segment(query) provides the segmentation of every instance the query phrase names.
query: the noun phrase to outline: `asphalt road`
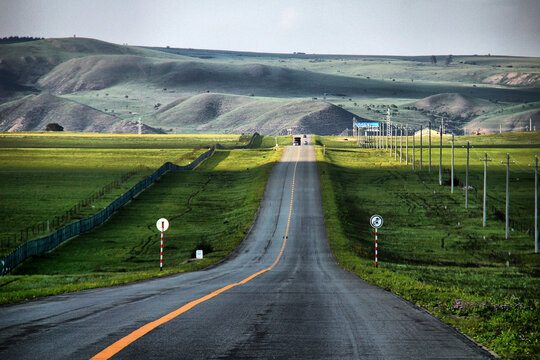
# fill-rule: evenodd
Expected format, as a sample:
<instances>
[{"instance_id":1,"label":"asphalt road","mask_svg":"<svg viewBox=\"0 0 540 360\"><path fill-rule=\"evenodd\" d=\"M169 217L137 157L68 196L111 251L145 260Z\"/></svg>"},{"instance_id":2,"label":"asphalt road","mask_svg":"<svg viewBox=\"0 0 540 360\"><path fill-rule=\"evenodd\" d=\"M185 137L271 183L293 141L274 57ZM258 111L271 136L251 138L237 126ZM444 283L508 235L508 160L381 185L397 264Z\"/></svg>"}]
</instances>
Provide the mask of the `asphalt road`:
<instances>
[{"instance_id":1,"label":"asphalt road","mask_svg":"<svg viewBox=\"0 0 540 360\"><path fill-rule=\"evenodd\" d=\"M286 147L282 160L272 171L257 219L250 233L238 250L226 261L211 269L110 288L83 291L0 308L0 359L87 359L91 358L136 359L423 359L428 358L463 359L490 358L489 354L451 328L424 311L392 294L370 285L339 267L332 257L326 237L320 201L320 190L313 146Z\"/></svg>"}]
</instances>

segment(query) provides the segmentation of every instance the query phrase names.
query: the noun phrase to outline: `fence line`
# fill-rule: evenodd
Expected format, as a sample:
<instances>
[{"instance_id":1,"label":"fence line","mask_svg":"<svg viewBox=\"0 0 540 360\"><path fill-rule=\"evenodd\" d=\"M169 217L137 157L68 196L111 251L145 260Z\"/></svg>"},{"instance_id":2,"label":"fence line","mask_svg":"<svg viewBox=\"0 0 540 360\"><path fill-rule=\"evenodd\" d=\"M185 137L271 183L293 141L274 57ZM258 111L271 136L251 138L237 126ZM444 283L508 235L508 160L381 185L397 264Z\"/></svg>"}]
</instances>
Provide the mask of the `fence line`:
<instances>
[{"instance_id":1,"label":"fence line","mask_svg":"<svg viewBox=\"0 0 540 360\"><path fill-rule=\"evenodd\" d=\"M216 149L245 149L251 147L254 140L259 134L255 133L247 145L228 147L218 144L212 146L209 150L202 154L190 164L183 166L176 165L170 162L164 164L150 175L140 181L101 211L88 218L77 221L61 228L49 235L44 237L28 241L18 247L13 251L1 259L0 263L0 275L4 275L8 273L19 264L29 257L43 253L51 250L70 238L90 230L102 224L118 210L130 201L137 195L151 185L162 176L169 171L192 170L202 162L211 156Z\"/></svg>"},{"instance_id":2,"label":"fence line","mask_svg":"<svg viewBox=\"0 0 540 360\"><path fill-rule=\"evenodd\" d=\"M141 171L141 166L124 174L119 178L104 186L100 189L93 193L85 199L80 201L75 205L71 207L62 214L51 219L27 226L26 228L19 230L12 236L5 237L5 243L10 244L10 239L13 238L13 243L22 242L27 240L33 236L52 231L60 227L64 223L69 221L72 217L77 215L80 210L90 205L96 200L100 198L110 191L115 187L118 187L136 174Z\"/></svg>"}]
</instances>

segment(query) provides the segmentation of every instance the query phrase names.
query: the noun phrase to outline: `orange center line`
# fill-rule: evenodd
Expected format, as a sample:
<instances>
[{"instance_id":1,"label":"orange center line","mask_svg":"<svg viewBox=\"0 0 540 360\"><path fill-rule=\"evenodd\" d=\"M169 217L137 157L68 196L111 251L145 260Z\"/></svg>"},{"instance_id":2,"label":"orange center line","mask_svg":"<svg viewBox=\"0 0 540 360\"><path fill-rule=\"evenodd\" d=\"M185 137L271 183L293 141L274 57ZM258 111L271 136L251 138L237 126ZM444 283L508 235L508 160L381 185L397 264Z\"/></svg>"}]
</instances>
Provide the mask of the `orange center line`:
<instances>
[{"instance_id":1,"label":"orange center line","mask_svg":"<svg viewBox=\"0 0 540 360\"><path fill-rule=\"evenodd\" d=\"M293 173L291 192L291 199L285 235L283 241L279 254L271 266L253 274L237 283L230 284L198 299L190 302L162 317L143 326L117 341L91 358L91 360L104 360L109 359L117 353L138 339L159 326L173 319L191 309L199 304L212 298L232 288L246 283L256 277L266 272L271 270L277 265L284 251L287 240L290 227L292 213L294 194L294 187L297 167L300 156L300 148L298 148L298 154Z\"/></svg>"}]
</instances>

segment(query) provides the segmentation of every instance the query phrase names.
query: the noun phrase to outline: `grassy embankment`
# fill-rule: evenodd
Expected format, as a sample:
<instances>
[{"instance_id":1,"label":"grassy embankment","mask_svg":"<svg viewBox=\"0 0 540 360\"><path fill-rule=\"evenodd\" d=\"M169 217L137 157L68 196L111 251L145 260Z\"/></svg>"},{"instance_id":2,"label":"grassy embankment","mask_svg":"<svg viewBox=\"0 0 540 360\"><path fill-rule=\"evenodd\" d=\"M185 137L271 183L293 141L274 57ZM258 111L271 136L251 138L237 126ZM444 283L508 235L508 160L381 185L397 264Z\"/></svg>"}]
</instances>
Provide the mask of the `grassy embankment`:
<instances>
[{"instance_id":1,"label":"grassy embankment","mask_svg":"<svg viewBox=\"0 0 540 360\"><path fill-rule=\"evenodd\" d=\"M0 215L2 219L0 230L0 255L8 253L28 239L45 235L47 220L52 231L53 221L56 228L72 221L87 217L99 211L143 178L167 161L182 165L186 165L217 142L230 146L245 144L249 137L209 135L160 136L150 135L137 136L126 135L68 133L12 133L0 135L0 186L2 194L0 201ZM79 209L79 203L90 198L106 186L118 180L128 172L133 175L111 187L106 192ZM69 221L64 214L75 205L78 209L75 214L70 214ZM27 234L26 228L34 226Z\"/></svg>"},{"instance_id":2,"label":"grassy embankment","mask_svg":"<svg viewBox=\"0 0 540 360\"><path fill-rule=\"evenodd\" d=\"M327 233L334 255L341 266L357 274L366 280L418 304L503 357L515 359L536 357L540 350L540 304L539 282L540 257L534 253L533 224L534 188L533 171L527 165L533 162L539 146L537 134L515 134L460 138L456 142L456 175L461 181L454 194L450 194L449 173L443 173L443 186L438 186L438 148L433 150L432 173L427 172L428 153L426 148L423 153L424 164L423 171L412 172L411 166L394 161L387 152L354 148L354 142L337 141L340 138L316 138L319 143L326 144L326 156L319 148L318 156ZM511 230L509 239L505 241L504 212L505 167L500 164L508 151L516 162L511 165L510 202L511 216L524 215L519 224L529 231ZM482 193L483 163L478 160L486 150L493 161L488 164L488 204L496 207L499 213L489 212L486 229L482 227ZM464 209L465 150L460 147L467 139L472 142L470 184L478 191L471 191L469 209ZM384 217L384 225L379 231L379 268L373 267L374 235L368 219L376 212ZM444 139L443 167L450 168L450 148ZM519 148L519 143L525 143L527 148ZM418 148L415 159L419 160ZM439 139L433 139L436 146Z\"/></svg>"},{"instance_id":3,"label":"grassy embankment","mask_svg":"<svg viewBox=\"0 0 540 360\"><path fill-rule=\"evenodd\" d=\"M224 135L129 135L74 133L10 133L0 135L0 183L2 191L0 202L0 215L3 219L0 234L0 254L6 254L28 239L44 236L48 220L50 229L61 227L69 222L90 216L107 205L137 182L167 161L182 165L186 165L217 142L226 146L245 145L252 136ZM262 137L255 140L255 147L272 147L266 143L273 140ZM75 214L71 213L68 221L66 213L76 205L77 210ZM103 195L92 198L95 194L110 184ZM122 176L132 174L121 181ZM285 136L280 142L286 141Z\"/></svg>"},{"instance_id":4,"label":"grassy embankment","mask_svg":"<svg viewBox=\"0 0 540 360\"><path fill-rule=\"evenodd\" d=\"M72 239L53 251L28 260L2 279L0 303L9 303L33 298L89 288L114 285L166 274L200 269L220 260L236 248L250 228L264 190L267 177L273 165L280 157L281 151L260 149L256 150L219 150L194 171L169 173L123 208L101 227ZM164 265L165 271L159 272L159 233L155 228L155 220L161 217L168 218L171 225L166 234ZM196 248L204 248L207 253L204 260L196 262L188 262ZM94 154L87 153L86 165L91 173ZM259 146L269 141L261 138Z\"/></svg>"}]
</instances>

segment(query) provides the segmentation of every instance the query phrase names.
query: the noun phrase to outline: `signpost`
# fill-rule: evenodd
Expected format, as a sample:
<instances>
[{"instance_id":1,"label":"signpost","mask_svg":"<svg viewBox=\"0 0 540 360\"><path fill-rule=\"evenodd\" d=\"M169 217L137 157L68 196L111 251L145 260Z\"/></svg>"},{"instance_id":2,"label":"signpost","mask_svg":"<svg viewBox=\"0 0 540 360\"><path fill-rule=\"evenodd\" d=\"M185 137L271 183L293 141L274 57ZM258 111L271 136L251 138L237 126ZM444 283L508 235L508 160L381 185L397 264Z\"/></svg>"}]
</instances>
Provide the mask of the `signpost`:
<instances>
[{"instance_id":1,"label":"signpost","mask_svg":"<svg viewBox=\"0 0 540 360\"><path fill-rule=\"evenodd\" d=\"M160 256L160 271L162 271L163 265L163 233L167 230L169 226L169 221L165 218L161 218L157 221L156 226L161 233L161 237Z\"/></svg>"},{"instance_id":2,"label":"signpost","mask_svg":"<svg viewBox=\"0 0 540 360\"><path fill-rule=\"evenodd\" d=\"M377 231L383 224L383 220L382 216L375 214L377 215L373 215L370 219L370 223L371 225L375 230L375 267L378 267L378 235Z\"/></svg>"}]
</instances>

